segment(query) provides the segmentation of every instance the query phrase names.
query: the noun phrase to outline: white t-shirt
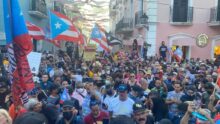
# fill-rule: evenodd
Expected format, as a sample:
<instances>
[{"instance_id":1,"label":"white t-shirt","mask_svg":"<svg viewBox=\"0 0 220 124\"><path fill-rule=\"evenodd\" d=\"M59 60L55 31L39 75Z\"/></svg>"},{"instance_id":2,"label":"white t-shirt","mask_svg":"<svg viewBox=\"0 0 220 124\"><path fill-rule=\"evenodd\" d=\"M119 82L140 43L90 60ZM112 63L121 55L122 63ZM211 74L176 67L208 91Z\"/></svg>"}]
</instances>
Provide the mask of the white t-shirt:
<instances>
[{"instance_id":1,"label":"white t-shirt","mask_svg":"<svg viewBox=\"0 0 220 124\"><path fill-rule=\"evenodd\" d=\"M115 98L116 98L117 93L115 92L116 93L112 96L106 95L105 99L103 95L102 98L102 103L103 103L108 106L108 111L110 111L109 108L110 105L114 99Z\"/></svg>"},{"instance_id":2,"label":"white t-shirt","mask_svg":"<svg viewBox=\"0 0 220 124\"><path fill-rule=\"evenodd\" d=\"M132 99L128 98L126 99L128 100L124 101L119 100L119 96L115 98L114 98L109 106L109 111L112 112L113 112L113 117L115 117L119 115L125 115L129 117L131 117L131 116L133 112L133 107L134 101Z\"/></svg>"}]
</instances>

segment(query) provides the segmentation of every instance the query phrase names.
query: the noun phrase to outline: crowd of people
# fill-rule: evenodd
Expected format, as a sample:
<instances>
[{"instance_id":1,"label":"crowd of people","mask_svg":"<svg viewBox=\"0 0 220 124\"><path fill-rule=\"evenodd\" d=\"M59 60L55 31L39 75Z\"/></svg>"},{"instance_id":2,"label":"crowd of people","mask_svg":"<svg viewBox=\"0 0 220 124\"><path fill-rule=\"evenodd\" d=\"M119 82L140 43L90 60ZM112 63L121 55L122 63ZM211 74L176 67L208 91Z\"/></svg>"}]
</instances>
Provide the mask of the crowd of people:
<instances>
[{"instance_id":1,"label":"crowd of people","mask_svg":"<svg viewBox=\"0 0 220 124\"><path fill-rule=\"evenodd\" d=\"M181 124L212 124L219 123L220 117L220 90L218 84L218 77L219 72L218 67L208 60L192 59L187 61L177 62L166 62L163 54L161 57L141 58L138 54L136 46L130 52L120 51L113 55L106 53L97 53L95 60L91 61L85 61L81 58L76 59L67 53L60 50L56 55L44 52L42 56L39 74L33 74L33 79L35 83L35 87L32 91L28 92L29 101L22 106L14 106L10 90L10 82L5 74L0 79L0 113L0 124L91 124ZM7 64L7 58L4 58L4 64Z\"/></svg>"}]
</instances>

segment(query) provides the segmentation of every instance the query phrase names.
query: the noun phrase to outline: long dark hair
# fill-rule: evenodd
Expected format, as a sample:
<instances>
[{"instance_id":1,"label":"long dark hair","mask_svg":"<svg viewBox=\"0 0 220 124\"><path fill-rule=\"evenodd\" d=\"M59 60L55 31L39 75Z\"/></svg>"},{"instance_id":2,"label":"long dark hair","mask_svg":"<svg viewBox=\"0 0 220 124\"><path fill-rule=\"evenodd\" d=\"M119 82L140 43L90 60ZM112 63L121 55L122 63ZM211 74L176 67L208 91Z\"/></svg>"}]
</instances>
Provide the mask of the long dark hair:
<instances>
[{"instance_id":1,"label":"long dark hair","mask_svg":"<svg viewBox=\"0 0 220 124\"><path fill-rule=\"evenodd\" d=\"M133 50L137 50L138 44L137 39L134 39L133 44L132 43Z\"/></svg>"}]
</instances>

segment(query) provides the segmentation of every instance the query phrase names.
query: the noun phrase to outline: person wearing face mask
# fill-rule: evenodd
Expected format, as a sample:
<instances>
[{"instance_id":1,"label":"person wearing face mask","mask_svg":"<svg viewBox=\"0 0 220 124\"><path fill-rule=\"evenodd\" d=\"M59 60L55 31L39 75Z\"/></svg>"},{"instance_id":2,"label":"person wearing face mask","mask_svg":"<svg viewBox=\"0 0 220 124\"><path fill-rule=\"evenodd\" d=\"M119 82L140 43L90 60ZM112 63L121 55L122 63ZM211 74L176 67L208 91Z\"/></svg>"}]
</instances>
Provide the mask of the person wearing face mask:
<instances>
[{"instance_id":1,"label":"person wearing face mask","mask_svg":"<svg viewBox=\"0 0 220 124\"><path fill-rule=\"evenodd\" d=\"M56 121L56 124L84 124L82 120L82 118L78 117L77 114L78 112L76 108L75 107L74 101L73 103L71 100L67 100L65 101L64 102L63 106L62 110L63 108L62 112L63 112L61 117Z\"/></svg>"},{"instance_id":2,"label":"person wearing face mask","mask_svg":"<svg viewBox=\"0 0 220 124\"><path fill-rule=\"evenodd\" d=\"M76 82L76 88L74 92L72 93L71 97L77 99L79 101L79 105L82 106L83 101L87 93L86 89L84 88L84 84L81 82Z\"/></svg>"},{"instance_id":3,"label":"person wearing face mask","mask_svg":"<svg viewBox=\"0 0 220 124\"><path fill-rule=\"evenodd\" d=\"M99 92L97 92L94 86L94 80L91 78L85 78L83 82L87 83L86 84L85 86L87 93L85 96L85 97L82 103L83 108L82 109L82 115L84 116L88 114L88 112L89 114L91 110L90 109L89 104L92 98L93 99L100 100L101 96L100 96Z\"/></svg>"},{"instance_id":4,"label":"person wearing face mask","mask_svg":"<svg viewBox=\"0 0 220 124\"><path fill-rule=\"evenodd\" d=\"M103 95L102 100L102 105L103 109L108 110L108 107L111 103L114 98L117 97L117 94L111 85L112 84L109 84L105 86L106 93L107 94Z\"/></svg>"},{"instance_id":5,"label":"person wearing face mask","mask_svg":"<svg viewBox=\"0 0 220 124\"><path fill-rule=\"evenodd\" d=\"M91 111L86 117L85 115L84 122L86 124L98 124L102 123L100 124L105 124L107 120L108 123L109 117L108 113L105 112L100 110L99 106L99 102L95 100L91 100L93 101L90 101L90 107Z\"/></svg>"},{"instance_id":6,"label":"person wearing face mask","mask_svg":"<svg viewBox=\"0 0 220 124\"><path fill-rule=\"evenodd\" d=\"M185 93L182 97L181 95L180 101L181 99L181 102L192 101L195 99L196 89L197 88L193 85L190 85L186 87Z\"/></svg>"}]
</instances>

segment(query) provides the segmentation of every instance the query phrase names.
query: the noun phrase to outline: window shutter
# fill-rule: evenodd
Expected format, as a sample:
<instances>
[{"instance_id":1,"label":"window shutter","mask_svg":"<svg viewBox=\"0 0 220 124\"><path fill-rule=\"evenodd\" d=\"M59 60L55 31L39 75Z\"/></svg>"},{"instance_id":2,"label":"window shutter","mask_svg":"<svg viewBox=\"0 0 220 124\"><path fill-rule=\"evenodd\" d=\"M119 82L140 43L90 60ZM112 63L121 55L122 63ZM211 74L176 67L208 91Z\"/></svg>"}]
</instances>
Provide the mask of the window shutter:
<instances>
[{"instance_id":1,"label":"window shutter","mask_svg":"<svg viewBox=\"0 0 220 124\"><path fill-rule=\"evenodd\" d=\"M220 1L218 0L217 13L217 20L215 21L220 21Z\"/></svg>"},{"instance_id":2,"label":"window shutter","mask_svg":"<svg viewBox=\"0 0 220 124\"><path fill-rule=\"evenodd\" d=\"M188 0L174 0L173 13L173 22L187 22L188 8Z\"/></svg>"}]
</instances>

